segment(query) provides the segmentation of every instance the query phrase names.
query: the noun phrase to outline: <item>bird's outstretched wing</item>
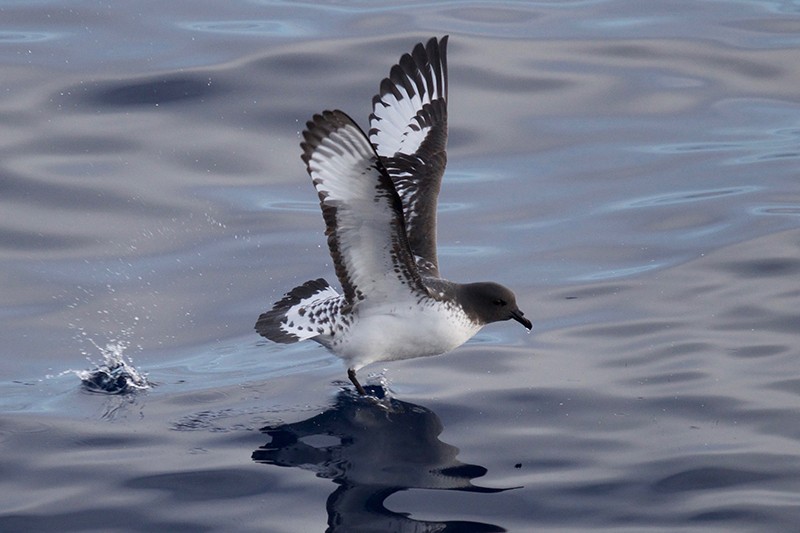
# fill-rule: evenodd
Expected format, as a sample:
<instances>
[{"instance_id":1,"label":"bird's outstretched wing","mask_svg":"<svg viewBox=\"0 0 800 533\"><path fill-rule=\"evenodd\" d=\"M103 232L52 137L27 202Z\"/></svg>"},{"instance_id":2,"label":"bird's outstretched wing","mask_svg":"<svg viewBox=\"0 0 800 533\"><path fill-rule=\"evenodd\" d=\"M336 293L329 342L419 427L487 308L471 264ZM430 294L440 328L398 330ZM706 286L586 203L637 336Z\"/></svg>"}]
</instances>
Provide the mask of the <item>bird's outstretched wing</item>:
<instances>
[{"instance_id":1,"label":"bird's outstretched wing","mask_svg":"<svg viewBox=\"0 0 800 533\"><path fill-rule=\"evenodd\" d=\"M303 133L302 156L318 194L325 223L330 253L347 303L353 306L365 300L372 302L388 299L401 292L426 293L406 238L401 201L387 172L363 131L344 113L337 110L315 115Z\"/></svg>"},{"instance_id":2,"label":"bird's outstretched wing","mask_svg":"<svg viewBox=\"0 0 800 533\"><path fill-rule=\"evenodd\" d=\"M391 68L389 77L381 82L379 94L373 98L373 111L370 117L369 139L388 173L401 199L408 241L416 262L423 275L439 277L436 247L436 217L438 196L446 163L447 121L447 74L446 51L448 36L439 39L431 38L426 45L418 43L410 54L403 55L398 64Z\"/></svg>"}]
</instances>

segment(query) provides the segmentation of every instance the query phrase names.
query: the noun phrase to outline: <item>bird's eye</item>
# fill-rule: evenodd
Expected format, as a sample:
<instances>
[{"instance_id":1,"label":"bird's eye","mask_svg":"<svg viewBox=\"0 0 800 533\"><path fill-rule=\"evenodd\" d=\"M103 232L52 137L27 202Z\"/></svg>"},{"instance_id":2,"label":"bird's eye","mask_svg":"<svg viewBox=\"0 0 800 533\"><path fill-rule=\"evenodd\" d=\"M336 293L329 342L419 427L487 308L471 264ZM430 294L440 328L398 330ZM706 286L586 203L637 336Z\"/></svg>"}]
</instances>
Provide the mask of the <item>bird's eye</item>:
<instances>
[{"instance_id":1,"label":"bird's eye","mask_svg":"<svg viewBox=\"0 0 800 533\"><path fill-rule=\"evenodd\" d=\"M506 304L507 303L503 300L501 299L497 299L493 301L493 304L499 306L505 306Z\"/></svg>"}]
</instances>

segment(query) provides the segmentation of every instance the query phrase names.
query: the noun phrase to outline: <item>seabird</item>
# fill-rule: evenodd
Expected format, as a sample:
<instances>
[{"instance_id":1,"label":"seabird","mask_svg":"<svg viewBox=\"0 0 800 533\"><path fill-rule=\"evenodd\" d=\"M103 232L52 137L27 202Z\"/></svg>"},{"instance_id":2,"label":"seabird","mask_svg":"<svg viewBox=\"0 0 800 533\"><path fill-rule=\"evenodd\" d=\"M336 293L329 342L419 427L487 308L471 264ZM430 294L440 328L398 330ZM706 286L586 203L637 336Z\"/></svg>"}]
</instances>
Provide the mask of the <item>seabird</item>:
<instances>
[{"instance_id":1,"label":"seabird","mask_svg":"<svg viewBox=\"0 0 800 533\"><path fill-rule=\"evenodd\" d=\"M329 250L341 288L341 295L322 277L294 288L258 318L255 329L261 335L277 343L292 343L308 339L318 342L347 363L349 379L361 395L367 394L355 375L358 369L373 362L399 360L445 353L463 344L488 323L514 319L530 331L532 324L518 307L513 291L495 282L455 283L440 277L436 248L437 200L446 163L448 81L446 55L448 36L415 45L412 52L404 55L381 83L373 104L368 135L341 110L325 111L312 117L303 133L302 156L319 198Z\"/></svg>"}]
</instances>

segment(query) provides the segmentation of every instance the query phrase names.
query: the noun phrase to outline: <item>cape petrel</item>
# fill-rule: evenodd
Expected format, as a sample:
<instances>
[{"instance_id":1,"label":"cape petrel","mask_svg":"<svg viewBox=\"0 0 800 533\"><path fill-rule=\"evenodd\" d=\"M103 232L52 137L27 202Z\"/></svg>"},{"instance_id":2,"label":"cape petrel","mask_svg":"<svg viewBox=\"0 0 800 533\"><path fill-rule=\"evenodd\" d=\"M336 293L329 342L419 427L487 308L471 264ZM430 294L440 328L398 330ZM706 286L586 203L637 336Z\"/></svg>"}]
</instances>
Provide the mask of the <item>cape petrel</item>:
<instances>
[{"instance_id":1,"label":"cape petrel","mask_svg":"<svg viewBox=\"0 0 800 533\"><path fill-rule=\"evenodd\" d=\"M321 277L294 288L258 318L255 328L260 335L280 344L310 339L319 343L346 362L350 380L362 396L366 393L356 377L356 371L369 363L441 354L462 345L488 323L514 319L530 331L532 325L517 305L513 291L494 282L456 283L440 278L436 247L437 200L446 163L448 80L446 58L447 36L416 45L410 54L404 54L382 82L373 103L368 136L346 113L336 110L314 115L303 133L302 156L320 201L329 249L342 290L341 295Z\"/></svg>"}]
</instances>

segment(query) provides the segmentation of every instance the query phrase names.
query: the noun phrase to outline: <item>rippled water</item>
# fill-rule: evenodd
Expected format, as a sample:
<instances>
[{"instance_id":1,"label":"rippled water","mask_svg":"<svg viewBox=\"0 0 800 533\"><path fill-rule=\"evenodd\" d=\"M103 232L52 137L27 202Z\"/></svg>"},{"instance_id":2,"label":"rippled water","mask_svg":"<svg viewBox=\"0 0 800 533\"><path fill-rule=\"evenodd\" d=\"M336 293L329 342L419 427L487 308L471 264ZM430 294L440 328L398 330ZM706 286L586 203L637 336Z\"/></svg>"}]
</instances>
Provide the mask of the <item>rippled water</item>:
<instances>
[{"instance_id":1,"label":"rippled water","mask_svg":"<svg viewBox=\"0 0 800 533\"><path fill-rule=\"evenodd\" d=\"M392 3L184 2L120 5L85 2L0 2L0 338L4 339L0 364L0 531L582 531L792 531L800 521L800 305L800 6L788 1L633 2L632 1ZM494 279L512 287L535 328L532 334L506 323L492 325L451 355L366 367L367 382L390 391L380 402L363 401L349 393L342 363L316 345L279 346L262 342L252 329L257 315L286 290L308 279L333 276L314 193L299 158L299 132L312 113L338 106L365 124L372 96L391 65L418 40L450 33L450 141L439 228L442 273L454 280ZM152 388L133 394L98 395L81 387L80 373L106 363L110 352L145 375Z\"/></svg>"}]
</instances>

